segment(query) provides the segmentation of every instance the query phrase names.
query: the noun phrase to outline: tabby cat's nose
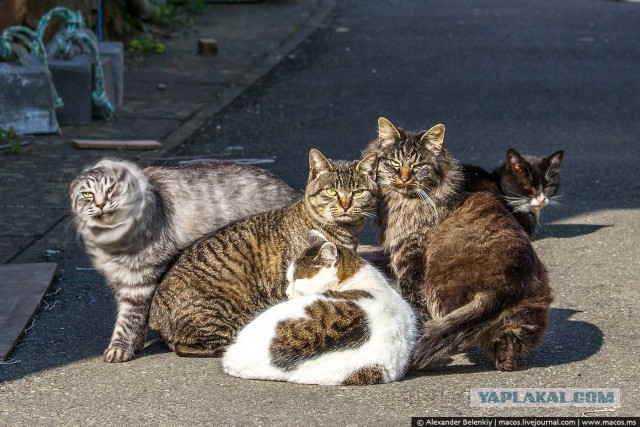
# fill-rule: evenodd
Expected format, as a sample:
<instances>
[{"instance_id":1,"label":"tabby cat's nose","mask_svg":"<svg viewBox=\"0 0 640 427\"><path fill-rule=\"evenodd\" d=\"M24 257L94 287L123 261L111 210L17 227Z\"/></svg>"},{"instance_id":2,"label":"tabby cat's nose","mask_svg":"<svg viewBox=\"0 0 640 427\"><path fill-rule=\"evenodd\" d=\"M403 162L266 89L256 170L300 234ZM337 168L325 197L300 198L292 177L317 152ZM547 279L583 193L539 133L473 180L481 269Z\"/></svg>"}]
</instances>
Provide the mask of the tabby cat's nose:
<instances>
[{"instance_id":1,"label":"tabby cat's nose","mask_svg":"<svg viewBox=\"0 0 640 427\"><path fill-rule=\"evenodd\" d=\"M349 198L340 198L340 199L339 203L345 212L351 207L352 203L351 199Z\"/></svg>"},{"instance_id":2,"label":"tabby cat's nose","mask_svg":"<svg viewBox=\"0 0 640 427\"><path fill-rule=\"evenodd\" d=\"M404 168L400 168L399 175L400 180L404 183L410 180L412 172L410 168L402 167Z\"/></svg>"}]
</instances>

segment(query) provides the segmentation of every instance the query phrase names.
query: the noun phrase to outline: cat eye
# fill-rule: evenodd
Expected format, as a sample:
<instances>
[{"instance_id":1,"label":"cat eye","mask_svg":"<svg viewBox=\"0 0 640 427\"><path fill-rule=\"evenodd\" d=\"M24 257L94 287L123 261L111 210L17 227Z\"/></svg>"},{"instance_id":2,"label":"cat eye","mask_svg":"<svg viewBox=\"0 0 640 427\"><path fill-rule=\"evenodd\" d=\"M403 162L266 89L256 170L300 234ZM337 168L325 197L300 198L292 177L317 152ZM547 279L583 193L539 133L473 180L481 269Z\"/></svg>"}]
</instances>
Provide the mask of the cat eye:
<instances>
[{"instance_id":1,"label":"cat eye","mask_svg":"<svg viewBox=\"0 0 640 427\"><path fill-rule=\"evenodd\" d=\"M328 195L333 197L337 195L337 191L331 188L327 188L326 191L326 192Z\"/></svg>"},{"instance_id":2,"label":"cat eye","mask_svg":"<svg viewBox=\"0 0 640 427\"><path fill-rule=\"evenodd\" d=\"M391 166L395 168L399 168L401 165L399 161L389 159L388 161Z\"/></svg>"},{"instance_id":3,"label":"cat eye","mask_svg":"<svg viewBox=\"0 0 640 427\"><path fill-rule=\"evenodd\" d=\"M93 198L94 196L94 194L90 192L85 192L81 194L83 196L81 197L88 198Z\"/></svg>"},{"instance_id":4,"label":"cat eye","mask_svg":"<svg viewBox=\"0 0 640 427\"><path fill-rule=\"evenodd\" d=\"M355 197L361 196L363 194L364 190L358 189L360 190L356 190L352 192L352 195Z\"/></svg>"}]
</instances>

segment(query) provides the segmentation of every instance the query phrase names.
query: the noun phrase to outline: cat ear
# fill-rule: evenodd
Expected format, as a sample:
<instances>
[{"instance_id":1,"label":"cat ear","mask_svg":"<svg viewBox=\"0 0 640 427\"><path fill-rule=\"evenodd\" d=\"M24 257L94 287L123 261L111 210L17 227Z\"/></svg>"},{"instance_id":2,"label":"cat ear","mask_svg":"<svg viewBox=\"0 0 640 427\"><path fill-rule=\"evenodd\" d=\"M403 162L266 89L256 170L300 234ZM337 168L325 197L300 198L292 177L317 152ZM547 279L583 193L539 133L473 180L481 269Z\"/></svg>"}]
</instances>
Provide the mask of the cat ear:
<instances>
[{"instance_id":1,"label":"cat ear","mask_svg":"<svg viewBox=\"0 0 640 427\"><path fill-rule=\"evenodd\" d=\"M329 262L333 266L337 262L338 254L337 246L331 242L327 242L322 245L319 253L320 257L325 261Z\"/></svg>"},{"instance_id":2,"label":"cat ear","mask_svg":"<svg viewBox=\"0 0 640 427\"><path fill-rule=\"evenodd\" d=\"M379 117L378 122L378 135L379 139L383 141L394 142L397 140L401 139L401 135L395 126L387 119L383 117Z\"/></svg>"},{"instance_id":3,"label":"cat ear","mask_svg":"<svg viewBox=\"0 0 640 427\"><path fill-rule=\"evenodd\" d=\"M370 176L372 180L376 180L376 176L378 161L378 157L377 153L371 153L365 157L361 160L359 162L356 167L356 171L359 172L365 173Z\"/></svg>"},{"instance_id":4,"label":"cat ear","mask_svg":"<svg viewBox=\"0 0 640 427\"><path fill-rule=\"evenodd\" d=\"M309 153L309 162L310 168L311 178L315 178L322 173L330 171L334 169L333 163L324 156L319 150L315 149L311 149Z\"/></svg>"},{"instance_id":5,"label":"cat ear","mask_svg":"<svg viewBox=\"0 0 640 427\"><path fill-rule=\"evenodd\" d=\"M560 168L561 160L562 162L564 151L560 150L548 156L547 160L549 164L549 168L551 168L557 170Z\"/></svg>"},{"instance_id":6,"label":"cat ear","mask_svg":"<svg viewBox=\"0 0 640 427\"><path fill-rule=\"evenodd\" d=\"M513 148L509 148L507 152L507 164L509 169L515 174L522 174L527 170L525 161L523 157Z\"/></svg>"},{"instance_id":7,"label":"cat ear","mask_svg":"<svg viewBox=\"0 0 640 427\"><path fill-rule=\"evenodd\" d=\"M434 149L435 152L440 152L442 149L444 139L445 131L445 126L442 124L437 124L427 131L421 138L421 142L422 142Z\"/></svg>"},{"instance_id":8,"label":"cat ear","mask_svg":"<svg viewBox=\"0 0 640 427\"><path fill-rule=\"evenodd\" d=\"M308 234L309 241L311 246L313 246L320 245L329 241L320 231L313 229Z\"/></svg>"}]
</instances>

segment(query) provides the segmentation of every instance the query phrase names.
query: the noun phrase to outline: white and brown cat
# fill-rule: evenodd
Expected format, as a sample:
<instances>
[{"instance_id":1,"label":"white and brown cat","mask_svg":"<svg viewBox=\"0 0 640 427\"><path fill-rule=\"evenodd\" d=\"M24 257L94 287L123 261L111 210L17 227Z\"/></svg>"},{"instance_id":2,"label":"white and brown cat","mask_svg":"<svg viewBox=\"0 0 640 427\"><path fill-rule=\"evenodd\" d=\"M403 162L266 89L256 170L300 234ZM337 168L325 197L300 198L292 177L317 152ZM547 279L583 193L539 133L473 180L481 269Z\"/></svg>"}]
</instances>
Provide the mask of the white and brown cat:
<instances>
[{"instance_id":1,"label":"white and brown cat","mask_svg":"<svg viewBox=\"0 0 640 427\"><path fill-rule=\"evenodd\" d=\"M309 233L311 245L287 270L288 285L286 293L289 300L269 308L244 327L224 355L223 368L228 374L249 379L275 380L311 384L338 385L368 385L396 381L404 376L418 332L417 319L411 307L390 284L384 275L361 258L353 250L331 243L315 229Z\"/></svg>"}]
</instances>

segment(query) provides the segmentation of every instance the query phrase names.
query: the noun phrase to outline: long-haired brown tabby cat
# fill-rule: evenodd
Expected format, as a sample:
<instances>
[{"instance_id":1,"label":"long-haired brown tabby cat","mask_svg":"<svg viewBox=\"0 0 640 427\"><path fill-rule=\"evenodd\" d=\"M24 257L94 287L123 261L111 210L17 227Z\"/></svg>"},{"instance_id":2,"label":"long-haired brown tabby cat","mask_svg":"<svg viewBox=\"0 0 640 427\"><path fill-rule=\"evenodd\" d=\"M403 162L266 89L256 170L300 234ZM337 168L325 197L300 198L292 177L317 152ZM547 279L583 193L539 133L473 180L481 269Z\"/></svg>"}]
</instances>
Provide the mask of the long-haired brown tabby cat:
<instances>
[{"instance_id":1,"label":"long-haired brown tabby cat","mask_svg":"<svg viewBox=\"0 0 640 427\"><path fill-rule=\"evenodd\" d=\"M158 331L163 340L179 355L207 357L220 355L246 323L262 311L284 300L287 283L285 274L288 267L308 246L308 234L313 229L318 230L334 243L354 249L367 217L376 206L378 187L375 181L377 155L371 154L356 163L333 163L315 149L309 152L310 171L305 194L302 200L288 207L243 219L220 230L185 251L160 284L152 301L149 324Z\"/></svg>"},{"instance_id":2,"label":"long-haired brown tabby cat","mask_svg":"<svg viewBox=\"0 0 640 427\"><path fill-rule=\"evenodd\" d=\"M478 166L472 165L462 165L464 176L464 189L470 192L489 191L501 197L504 203L529 235L533 237L538 224L541 210L547 206L556 203L555 198L560 186L560 167L564 153L561 149L548 156L538 156L522 155L513 148L509 148L506 155L506 160L501 166L490 173Z\"/></svg>"},{"instance_id":3,"label":"long-haired brown tabby cat","mask_svg":"<svg viewBox=\"0 0 640 427\"><path fill-rule=\"evenodd\" d=\"M498 197L488 192L473 193L467 197L460 189L462 178L459 165L443 145L445 127L438 124L428 131L406 132L380 117L378 139L370 144L367 151L379 154L378 178L381 194L380 212L382 244L390 257L391 267L397 277L399 287L406 298L432 319L424 324L423 334L414 350L414 366L420 369L477 343L494 353L494 367L499 370L515 370L515 355L529 350L540 342L546 329L549 306L552 300L546 269L537 256L526 233L505 208Z\"/></svg>"}]
</instances>

